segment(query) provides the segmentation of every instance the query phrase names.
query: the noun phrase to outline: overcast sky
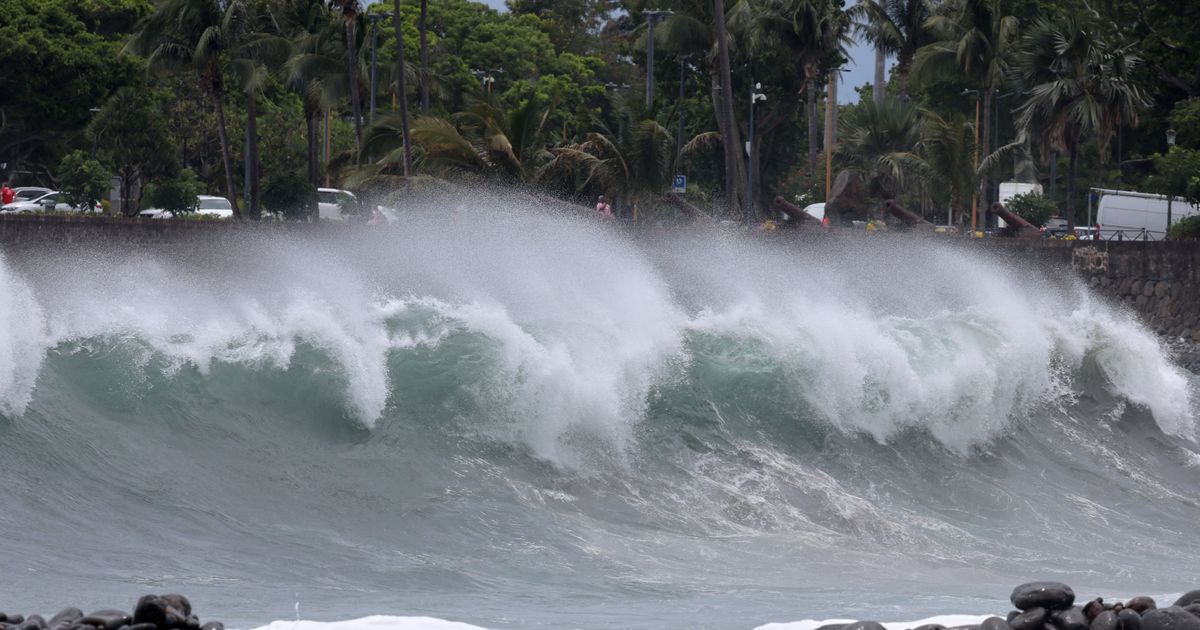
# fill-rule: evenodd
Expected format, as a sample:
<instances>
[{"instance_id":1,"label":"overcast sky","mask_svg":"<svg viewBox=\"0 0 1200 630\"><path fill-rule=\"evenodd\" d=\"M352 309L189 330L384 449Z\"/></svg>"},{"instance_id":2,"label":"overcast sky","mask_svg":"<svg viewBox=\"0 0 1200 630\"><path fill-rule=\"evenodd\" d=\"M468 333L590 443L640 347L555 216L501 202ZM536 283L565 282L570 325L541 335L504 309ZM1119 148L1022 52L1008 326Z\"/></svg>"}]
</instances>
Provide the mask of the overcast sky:
<instances>
[{"instance_id":1,"label":"overcast sky","mask_svg":"<svg viewBox=\"0 0 1200 630\"><path fill-rule=\"evenodd\" d=\"M843 76L843 83L839 86L838 101L843 104L857 102L856 87L873 81L874 65L874 54L870 47L857 44L850 49L851 64ZM504 0L480 0L484 3L501 10L506 9ZM365 4L370 4L378 0L368 0Z\"/></svg>"}]
</instances>

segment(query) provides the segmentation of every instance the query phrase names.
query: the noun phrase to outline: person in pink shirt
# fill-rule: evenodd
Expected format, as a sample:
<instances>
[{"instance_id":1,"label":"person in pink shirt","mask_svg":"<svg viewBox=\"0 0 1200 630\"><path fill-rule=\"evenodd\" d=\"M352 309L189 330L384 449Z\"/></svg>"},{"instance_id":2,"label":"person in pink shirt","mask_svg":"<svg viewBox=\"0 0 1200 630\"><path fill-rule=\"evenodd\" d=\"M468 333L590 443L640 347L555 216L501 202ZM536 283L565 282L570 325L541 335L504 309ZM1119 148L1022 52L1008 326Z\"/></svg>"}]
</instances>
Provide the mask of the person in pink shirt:
<instances>
[{"instance_id":1,"label":"person in pink shirt","mask_svg":"<svg viewBox=\"0 0 1200 630\"><path fill-rule=\"evenodd\" d=\"M0 188L0 204L9 204L15 202L15 190L10 187L6 181Z\"/></svg>"},{"instance_id":2,"label":"person in pink shirt","mask_svg":"<svg viewBox=\"0 0 1200 630\"><path fill-rule=\"evenodd\" d=\"M603 217L610 220L615 219L611 205L607 201L604 195L600 195L597 202L596 207L597 212Z\"/></svg>"}]
</instances>

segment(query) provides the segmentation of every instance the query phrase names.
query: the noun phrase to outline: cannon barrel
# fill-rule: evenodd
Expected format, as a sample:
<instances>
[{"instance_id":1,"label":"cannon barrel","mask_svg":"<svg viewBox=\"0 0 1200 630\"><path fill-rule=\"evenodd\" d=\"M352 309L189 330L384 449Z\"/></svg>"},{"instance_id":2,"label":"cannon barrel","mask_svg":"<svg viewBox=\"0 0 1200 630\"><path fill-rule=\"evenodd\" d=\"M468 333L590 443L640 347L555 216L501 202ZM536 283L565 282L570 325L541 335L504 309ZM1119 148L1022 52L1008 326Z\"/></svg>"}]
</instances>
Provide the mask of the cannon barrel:
<instances>
[{"instance_id":1,"label":"cannon barrel","mask_svg":"<svg viewBox=\"0 0 1200 630\"><path fill-rule=\"evenodd\" d=\"M671 192L665 195L666 201L681 211L690 218L711 218L707 215L694 206L689 203L676 193Z\"/></svg>"},{"instance_id":2,"label":"cannon barrel","mask_svg":"<svg viewBox=\"0 0 1200 630\"><path fill-rule=\"evenodd\" d=\"M894 200L888 200L882 205L882 209L901 220L904 224L910 227L917 227L932 226L932 224L920 216L906 209Z\"/></svg>"},{"instance_id":3,"label":"cannon barrel","mask_svg":"<svg viewBox=\"0 0 1200 630\"><path fill-rule=\"evenodd\" d=\"M996 202L989 207L992 214L1001 218L1013 228L1022 229L1037 230L1037 228L1021 217L1011 212L1002 203Z\"/></svg>"},{"instance_id":4,"label":"cannon barrel","mask_svg":"<svg viewBox=\"0 0 1200 630\"><path fill-rule=\"evenodd\" d=\"M822 223L819 219L808 213L802 209L788 202L781 196L776 196L773 201L773 205L793 219L796 219L802 222L809 222Z\"/></svg>"}]
</instances>

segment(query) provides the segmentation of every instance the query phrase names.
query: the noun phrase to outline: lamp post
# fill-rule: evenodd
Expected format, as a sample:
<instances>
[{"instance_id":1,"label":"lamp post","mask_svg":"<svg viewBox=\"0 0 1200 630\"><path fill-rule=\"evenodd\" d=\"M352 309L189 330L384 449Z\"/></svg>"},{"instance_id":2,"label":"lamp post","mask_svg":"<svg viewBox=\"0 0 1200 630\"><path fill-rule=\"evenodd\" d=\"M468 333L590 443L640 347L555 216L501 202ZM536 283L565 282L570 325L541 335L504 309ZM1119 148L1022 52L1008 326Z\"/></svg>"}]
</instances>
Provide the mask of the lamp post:
<instances>
[{"instance_id":1,"label":"lamp post","mask_svg":"<svg viewBox=\"0 0 1200 630\"><path fill-rule=\"evenodd\" d=\"M377 90L377 55L378 41L379 21L383 19L392 19L392 12L370 12L367 16L372 26L371 70L370 75L370 121L374 122L376 110Z\"/></svg>"},{"instance_id":2,"label":"lamp post","mask_svg":"<svg viewBox=\"0 0 1200 630\"><path fill-rule=\"evenodd\" d=\"M654 27L656 22L664 18L673 14L673 11L667 10L647 10L642 12L646 16L648 25L647 38L647 67L646 90L646 106L648 110L652 108L653 102L654 76Z\"/></svg>"},{"instance_id":3,"label":"lamp post","mask_svg":"<svg viewBox=\"0 0 1200 630\"><path fill-rule=\"evenodd\" d=\"M678 129L676 141L676 166L675 170L677 175L682 175L681 171L684 129L684 116L682 104L685 94L685 72L688 60L691 55L685 55L679 59L680 66L679 87L679 99L676 107L678 112Z\"/></svg>"},{"instance_id":4,"label":"lamp post","mask_svg":"<svg viewBox=\"0 0 1200 630\"><path fill-rule=\"evenodd\" d=\"M767 95L758 91L762 89L761 83L753 83L750 92L749 129L749 137L747 141L748 165L747 199L746 220L748 225L753 219L754 213L754 153L753 148L755 129L754 111L756 102L767 100Z\"/></svg>"}]
</instances>

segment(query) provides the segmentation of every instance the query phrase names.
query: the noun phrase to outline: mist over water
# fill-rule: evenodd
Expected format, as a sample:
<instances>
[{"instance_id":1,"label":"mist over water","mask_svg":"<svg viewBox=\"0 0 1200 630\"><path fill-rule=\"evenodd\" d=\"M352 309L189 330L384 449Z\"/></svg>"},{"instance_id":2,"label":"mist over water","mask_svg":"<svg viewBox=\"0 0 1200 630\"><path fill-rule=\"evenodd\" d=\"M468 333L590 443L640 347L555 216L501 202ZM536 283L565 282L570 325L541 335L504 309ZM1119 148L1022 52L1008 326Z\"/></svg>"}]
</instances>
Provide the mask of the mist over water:
<instances>
[{"instance_id":1,"label":"mist over water","mask_svg":"<svg viewBox=\"0 0 1200 630\"><path fill-rule=\"evenodd\" d=\"M340 228L140 251L85 249L12 252L0 261L0 551L8 575L0 595L32 610L131 602L143 592L185 591L206 614L244 627L292 617L333 620L376 614L430 615L498 628L749 628L770 621L843 616L899 619L954 612L998 612L1011 586L1035 578L1060 579L1097 594L1166 593L1193 586L1200 460L1195 442L1195 377L1175 367L1152 333L1067 278L921 239L757 240L726 232L628 233L605 224L502 204L444 204L423 209L386 230Z\"/></svg>"}]
</instances>

